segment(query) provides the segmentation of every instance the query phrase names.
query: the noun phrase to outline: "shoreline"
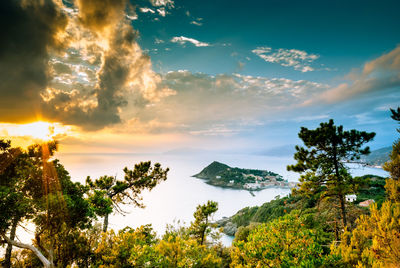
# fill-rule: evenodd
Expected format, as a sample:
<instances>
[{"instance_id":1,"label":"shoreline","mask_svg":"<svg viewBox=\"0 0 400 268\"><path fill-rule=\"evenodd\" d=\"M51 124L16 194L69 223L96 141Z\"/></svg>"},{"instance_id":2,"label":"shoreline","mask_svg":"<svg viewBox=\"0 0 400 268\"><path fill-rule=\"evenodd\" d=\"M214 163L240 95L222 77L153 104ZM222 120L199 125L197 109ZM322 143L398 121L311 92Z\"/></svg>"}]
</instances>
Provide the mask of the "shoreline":
<instances>
[{"instance_id":1,"label":"shoreline","mask_svg":"<svg viewBox=\"0 0 400 268\"><path fill-rule=\"evenodd\" d=\"M218 185L214 184L207 179L201 178L194 176L190 176L203 181L207 184L212 186L221 188L225 189L238 190L243 190L247 191L253 196L252 192L258 192L267 189L275 188L280 189L289 189L296 188L288 185L283 186L277 185L271 185L260 188L252 189L248 189L242 186L238 187L236 186L222 185ZM297 183L299 182L294 182Z\"/></svg>"}]
</instances>

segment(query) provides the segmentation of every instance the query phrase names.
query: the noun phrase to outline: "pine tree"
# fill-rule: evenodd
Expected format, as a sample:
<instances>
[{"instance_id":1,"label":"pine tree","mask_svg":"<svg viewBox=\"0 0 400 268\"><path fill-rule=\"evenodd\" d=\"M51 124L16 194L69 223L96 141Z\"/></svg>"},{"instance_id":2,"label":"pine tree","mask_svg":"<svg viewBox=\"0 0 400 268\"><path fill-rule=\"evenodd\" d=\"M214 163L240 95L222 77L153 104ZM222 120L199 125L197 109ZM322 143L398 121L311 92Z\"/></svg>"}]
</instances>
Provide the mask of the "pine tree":
<instances>
[{"instance_id":1,"label":"pine tree","mask_svg":"<svg viewBox=\"0 0 400 268\"><path fill-rule=\"evenodd\" d=\"M346 264L359 267L397 267L400 262L400 182L398 172L400 169L400 154L399 150L400 146L400 139L393 146L393 150L391 154L391 160L385 164L384 168L389 172L391 177L386 180L386 186L387 199L379 210L376 204L372 204L370 215L363 215L357 221L357 227L351 232L346 231L342 236L341 242L337 247L332 244L332 252L335 254L340 254ZM393 119L400 122L400 107L397 111L391 110Z\"/></svg>"},{"instance_id":2,"label":"pine tree","mask_svg":"<svg viewBox=\"0 0 400 268\"><path fill-rule=\"evenodd\" d=\"M348 172L344 162L351 160L359 159L361 155L365 155L369 153L369 147L363 148L364 144L374 139L375 133L370 133L353 129L349 131L344 131L342 126L335 126L332 119L326 123L321 123L319 127L313 130L302 127L298 135L307 148L296 146L297 151L293 157L298 163L287 166L287 170L301 173L301 183L299 192L305 194L317 194L320 199L330 197L336 197L339 201L341 218L343 226L347 226L345 202L345 195L352 191L354 181Z\"/></svg>"},{"instance_id":3,"label":"pine tree","mask_svg":"<svg viewBox=\"0 0 400 268\"><path fill-rule=\"evenodd\" d=\"M93 181L88 177L86 181L90 189L90 195L89 199L97 215L104 217L103 232L107 232L109 213L110 215L114 208L118 212L123 213L123 212L119 205L128 203L143 208L144 204L141 201L141 192L146 189L149 190L153 189L158 183L167 179L168 168L162 169L160 163L155 163L153 167L150 161L146 162L142 162L135 165L133 170L128 169L127 167L123 170L125 174L124 180L118 180L114 177L110 176L103 176Z\"/></svg>"},{"instance_id":4,"label":"pine tree","mask_svg":"<svg viewBox=\"0 0 400 268\"><path fill-rule=\"evenodd\" d=\"M390 161L386 162L383 168L390 173L391 178L396 180L400 180L400 139L397 139L394 143L392 149L392 151L390 155ZM400 124L400 107L398 107L397 110L398 111L391 109L392 114L391 117ZM400 133L400 128L396 130Z\"/></svg>"},{"instance_id":5,"label":"pine tree","mask_svg":"<svg viewBox=\"0 0 400 268\"><path fill-rule=\"evenodd\" d=\"M195 220L191 225L190 229L192 234L196 238L200 245L203 245L205 241L207 234L211 232L210 225L210 216L218 210L218 203L213 201L208 200L206 204L197 206L196 210L193 215L194 215Z\"/></svg>"}]
</instances>

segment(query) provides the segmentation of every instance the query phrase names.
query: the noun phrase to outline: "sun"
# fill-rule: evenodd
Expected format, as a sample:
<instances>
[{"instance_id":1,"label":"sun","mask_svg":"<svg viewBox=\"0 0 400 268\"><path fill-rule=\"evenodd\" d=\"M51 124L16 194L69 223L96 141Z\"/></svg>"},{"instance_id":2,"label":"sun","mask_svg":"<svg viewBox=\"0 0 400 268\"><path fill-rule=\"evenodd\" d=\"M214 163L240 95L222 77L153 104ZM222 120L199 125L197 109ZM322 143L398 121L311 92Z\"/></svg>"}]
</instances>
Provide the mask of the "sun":
<instances>
[{"instance_id":1,"label":"sun","mask_svg":"<svg viewBox=\"0 0 400 268\"><path fill-rule=\"evenodd\" d=\"M52 140L57 136L67 133L68 129L64 126L58 123L53 123L42 121L37 121L32 123L22 124L2 124L2 128L7 132L7 136L14 137L29 137L30 139L44 141L44 142Z\"/></svg>"},{"instance_id":2,"label":"sun","mask_svg":"<svg viewBox=\"0 0 400 268\"><path fill-rule=\"evenodd\" d=\"M51 123L40 121L36 122L20 125L18 131L20 136L30 136L33 138L45 141L47 141L51 140L54 135L54 130L55 128Z\"/></svg>"}]
</instances>

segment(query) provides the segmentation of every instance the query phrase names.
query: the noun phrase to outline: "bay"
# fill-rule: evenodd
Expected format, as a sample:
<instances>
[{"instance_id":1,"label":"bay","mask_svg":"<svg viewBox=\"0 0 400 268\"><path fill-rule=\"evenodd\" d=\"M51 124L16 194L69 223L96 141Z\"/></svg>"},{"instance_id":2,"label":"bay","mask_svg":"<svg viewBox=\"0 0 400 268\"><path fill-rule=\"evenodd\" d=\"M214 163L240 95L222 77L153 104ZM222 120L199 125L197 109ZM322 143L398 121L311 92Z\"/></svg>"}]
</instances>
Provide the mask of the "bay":
<instances>
[{"instance_id":1,"label":"bay","mask_svg":"<svg viewBox=\"0 0 400 268\"><path fill-rule=\"evenodd\" d=\"M164 232L167 224L188 226L193 219L193 214L197 205L206 203L208 199L218 202L219 208L214 216L214 220L227 216L231 216L244 207L260 205L279 196L284 196L290 193L290 189L276 188L270 188L254 192L254 196L247 191L222 188L209 185L203 180L192 177L213 161L218 161L234 167L269 170L279 174L290 181L297 181L299 174L286 171L286 165L294 163L293 158L285 157L275 157L256 155L236 154L117 154L59 154L57 157L70 173L72 180L84 183L86 177L90 176L94 179L104 175L111 175L123 179L123 167L133 168L135 163L149 160L153 163L158 162L164 167L169 167L168 179L155 187L151 192L146 191L142 193L145 209L136 208L131 205L126 205L122 207L126 215L116 214L111 215L109 221L109 227L116 230L129 226L134 228L146 224L151 224L156 232L161 236ZM351 165L350 170L353 175L373 174L383 176L387 176L386 172L380 169L368 168L356 165ZM233 239L223 236L221 239L224 245L229 245Z\"/></svg>"}]
</instances>

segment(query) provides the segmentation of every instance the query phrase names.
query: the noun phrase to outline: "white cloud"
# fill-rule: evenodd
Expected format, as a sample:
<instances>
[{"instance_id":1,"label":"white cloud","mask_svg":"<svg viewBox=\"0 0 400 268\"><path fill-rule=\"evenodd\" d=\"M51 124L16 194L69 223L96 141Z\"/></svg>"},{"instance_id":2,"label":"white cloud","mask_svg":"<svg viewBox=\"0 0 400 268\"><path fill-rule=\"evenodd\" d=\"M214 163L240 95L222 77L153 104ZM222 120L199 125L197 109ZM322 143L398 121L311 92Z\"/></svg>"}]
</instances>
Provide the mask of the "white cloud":
<instances>
[{"instance_id":1,"label":"white cloud","mask_svg":"<svg viewBox=\"0 0 400 268\"><path fill-rule=\"evenodd\" d=\"M202 136L217 135L229 136L241 131L251 129L256 123L266 119L270 120L294 109L301 108L300 104L316 95L322 90L326 90L327 85L303 80L293 80L281 78L271 78L239 75L241 74L211 76L211 75L180 70L167 73L161 77L162 81L160 86L172 90L173 94L163 97L156 103L149 105L144 101L142 106L136 106L127 109L129 115L133 115L141 125L151 121L164 123L152 131L166 132L171 131L185 132Z\"/></svg>"},{"instance_id":2,"label":"white cloud","mask_svg":"<svg viewBox=\"0 0 400 268\"><path fill-rule=\"evenodd\" d=\"M389 102L391 103L387 103L383 105L379 106L374 109L376 111L386 111L386 112L390 110L390 109L394 109L399 106L399 103L397 102Z\"/></svg>"},{"instance_id":3,"label":"white cloud","mask_svg":"<svg viewBox=\"0 0 400 268\"><path fill-rule=\"evenodd\" d=\"M160 8L158 8L157 11L159 14L160 15L163 17L165 17L167 13L164 7Z\"/></svg>"},{"instance_id":4,"label":"white cloud","mask_svg":"<svg viewBox=\"0 0 400 268\"><path fill-rule=\"evenodd\" d=\"M138 18L137 14L132 15L128 15L127 13L126 17L127 19L132 20L137 20Z\"/></svg>"},{"instance_id":5,"label":"white cloud","mask_svg":"<svg viewBox=\"0 0 400 268\"><path fill-rule=\"evenodd\" d=\"M251 51L267 62L276 63L286 67L292 67L296 70L298 70L303 72L314 71L314 68L310 66L312 62L319 58L319 55L313 54L308 54L307 52L295 49L285 49L281 48L273 50L271 47L258 47Z\"/></svg>"},{"instance_id":6,"label":"white cloud","mask_svg":"<svg viewBox=\"0 0 400 268\"><path fill-rule=\"evenodd\" d=\"M154 43L156 44L160 44L164 43L164 40L157 38L156 37Z\"/></svg>"},{"instance_id":7,"label":"white cloud","mask_svg":"<svg viewBox=\"0 0 400 268\"><path fill-rule=\"evenodd\" d=\"M239 128L232 128L223 124L218 124L216 125L206 129L194 130L189 131L190 135L207 136L222 136L226 137L231 136L240 132L242 130Z\"/></svg>"},{"instance_id":8,"label":"white cloud","mask_svg":"<svg viewBox=\"0 0 400 268\"><path fill-rule=\"evenodd\" d=\"M329 103L337 102L361 96L370 93L385 91L399 92L400 86L400 46L399 46L388 53L381 56L376 59L366 63L363 68L361 73L351 73L345 77L349 82L343 83L322 93L314 99L307 101L305 105L315 104L320 102Z\"/></svg>"},{"instance_id":9,"label":"white cloud","mask_svg":"<svg viewBox=\"0 0 400 268\"><path fill-rule=\"evenodd\" d=\"M143 13L150 13L154 14L156 12L150 8L145 7L143 8L139 8L139 10Z\"/></svg>"},{"instance_id":10,"label":"white cloud","mask_svg":"<svg viewBox=\"0 0 400 268\"><path fill-rule=\"evenodd\" d=\"M174 8L174 1L170 0L150 0L150 3L156 8L154 9L153 9L146 7L139 8L139 9L142 13L146 13L157 14L161 16L161 17L165 17L167 14L171 14L166 10ZM155 18L154 20L159 20L159 18Z\"/></svg>"},{"instance_id":11,"label":"white cloud","mask_svg":"<svg viewBox=\"0 0 400 268\"><path fill-rule=\"evenodd\" d=\"M197 26L201 26L204 25L200 22L196 21L192 21L189 23Z\"/></svg>"},{"instance_id":12,"label":"white cloud","mask_svg":"<svg viewBox=\"0 0 400 268\"><path fill-rule=\"evenodd\" d=\"M296 122L313 121L316 120L321 120L330 118L330 116L325 114L323 115L319 115L303 116L297 117L293 119Z\"/></svg>"},{"instance_id":13,"label":"white cloud","mask_svg":"<svg viewBox=\"0 0 400 268\"><path fill-rule=\"evenodd\" d=\"M203 18L197 17L199 18L194 18L192 19L194 20L189 23L197 26L201 26L203 25L202 20L203 22Z\"/></svg>"},{"instance_id":14,"label":"white cloud","mask_svg":"<svg viewBox=\"0 0 400 268\"><path fill-rule=\"evenodd\" d=\"M364 125L379 124L388 120L386 118L382 119L374 118L373 114L368 112L364 112L366 113L357 114L350 117L353 117L358 125Z\"/></svg>"},{"instance_id":15,"label":"white cloud","mask_svg":"<svg viewBox=\"0 0 400 268\"><path fill-rule=\"evenodd\" d=\"M171 40L171 42L175 43L179 43L180 45L184 45L189 42L190 43L191 43L197 47L205 47L212 46L208 43L202 42L195 39L182 36L178 37L173 37Z\"/></svg>"},{"instance_id":16,"label":"white cloud","mask_svg":"<svg viewBox=\"0 0 400 268\"><path fill-rule=\"evenodd\" d=\"M251 51L254 53L258 55L267 53L271 52L272 48L270 47L259 47Z\"/></svg>"},{"instance_id":17,"label":"white cloud","mask_svg":"<svg viewBox=\"0 0 400 268\"><path fill-rule=\"evenodd\" d=\"M158 7L166 6L170 8L174 8L174 1L172 0L150 0L150 2L153 6Z\"/></svg>"}]
</instances>

